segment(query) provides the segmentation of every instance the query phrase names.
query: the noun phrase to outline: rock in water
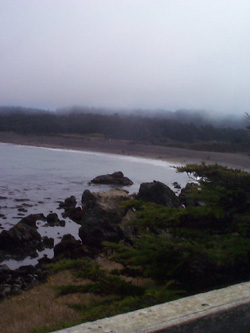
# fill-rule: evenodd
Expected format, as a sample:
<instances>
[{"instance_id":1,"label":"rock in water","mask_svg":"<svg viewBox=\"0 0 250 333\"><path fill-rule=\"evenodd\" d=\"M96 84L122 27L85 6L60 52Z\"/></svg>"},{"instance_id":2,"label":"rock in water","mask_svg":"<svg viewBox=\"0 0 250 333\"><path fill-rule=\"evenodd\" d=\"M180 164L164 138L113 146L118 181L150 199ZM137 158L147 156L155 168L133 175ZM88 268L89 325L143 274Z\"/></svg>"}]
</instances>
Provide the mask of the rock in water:
<instances>
[{"instance_id":1,"label":"rock in water","mask_svg":"<svg viewBox=\"0 0 250 333\"><path fill-rule=\"evenodd\" d=\"M29 255L38 249L39 250L43 249L42 239L41 235L37 232L36 220L40 218L39 214L35 215L30 215L24 218L13 227L8 230L2 231L0 235L0 250L4 251L4 252L16 255L25 256Z\"/></svg>"},{"instance_id":2,"label":"rock in water","mask_svg":"<svg viewBox=\"0 0 250 333\"><path fill-rule=\"evenodd\" d=\"M60 202L59 207L60 208L68 209L71 208L75 208L75 207L77 203L75 196L71 195L73 196L71 196L67 198L66 198L64 202Z\"/></svg>"},{"instance_id":3,"label":"rock in water","mask_svg":"<svg viewBox=\"0 0 250 333\"><path fill-rule=\"evenodd\" d=\"M55 213L51 213L49 214L48 214L47 218L47 222L49 226L60 226L64 227L65 225L65 221L63 220L59 220L58 215Z\"/></svg>"},{"instance_id":4,"label":"rock in water","mask_svg":"<svg viewBox=\"0 0 250 333\"><path fill-rule=\"evenodd\" d=\"M77 203L75 196L71 196L67 198L66 198L64 202L60 202L59 207L59 209L63 208L64 209L64 213L62 215L65 219L65 217L69 217L72 220L77 223L80 223L83 216L83 211L80 207L76 207Z\"/></svg>"},{"instance_id":5,"label":"rock in water","mask_svg":"<svg viewBox=\"0 0 250 333\"><path fill-rule=\"evenodd\" d=\"M43 239L43 243L46 248L53 248L54 246L54 239L50 237L50 239L48 236L44 236Z\"/></svg>"},{"instance_id":6,"label":"rock in water","mask_svg":"<svg viewBox=\"0 0 250 333\"><path fill-rule=\"evenodd\" d=\"M138 199L151 202L173 208L174 207L178 207L180 206L180 202L178 198L172 190L166 185L158 181L152 181L154 182L146 183L142 183L139 190L137 197Z\"/></svg>"},{"instance_id":7,"label":"rock in water","mask_svg":"<svg viewBox=\"0 0 250 333\"><path fill-rule=\"evenodd\" d=\"M91 180L91 183L96 184L109 184L125 186L132 185L133 183L129 178L124 176L124 174L120 171L112 174L100 175Z\"/></svg>"}]
</instances>

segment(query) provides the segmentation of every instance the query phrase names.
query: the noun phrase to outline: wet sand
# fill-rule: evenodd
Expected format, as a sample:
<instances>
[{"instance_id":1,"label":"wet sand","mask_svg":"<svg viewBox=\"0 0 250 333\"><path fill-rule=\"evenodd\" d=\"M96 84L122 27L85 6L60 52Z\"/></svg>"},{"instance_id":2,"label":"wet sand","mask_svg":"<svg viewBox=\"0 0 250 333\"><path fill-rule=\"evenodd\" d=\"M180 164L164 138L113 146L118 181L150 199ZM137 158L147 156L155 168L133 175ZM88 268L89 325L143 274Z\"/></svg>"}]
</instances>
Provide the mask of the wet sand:
<instances>
[{"instance_id":1,"label":"wet sand","mask_svg":"<svg viewBox=\"0 0 250 333\"><path fill-rule=\"evenodd\" d=\"M166 147L148 144L135 143L131 141L98 139L94 138L88 138L79 136L63 135L40 136L30 135L22 135L6 132L0 132L0 142L21 145L42 147L68 149L84 151L108 153L123 155L157 159L164 160L174 163L180 164L197 163L205 162L208 164L215 164L215 163L233 168L236 168L250 171L250 157L245 154L233 153L222 153L202 151L197 151L179 148Z\"/></svg>"}]
</instances>

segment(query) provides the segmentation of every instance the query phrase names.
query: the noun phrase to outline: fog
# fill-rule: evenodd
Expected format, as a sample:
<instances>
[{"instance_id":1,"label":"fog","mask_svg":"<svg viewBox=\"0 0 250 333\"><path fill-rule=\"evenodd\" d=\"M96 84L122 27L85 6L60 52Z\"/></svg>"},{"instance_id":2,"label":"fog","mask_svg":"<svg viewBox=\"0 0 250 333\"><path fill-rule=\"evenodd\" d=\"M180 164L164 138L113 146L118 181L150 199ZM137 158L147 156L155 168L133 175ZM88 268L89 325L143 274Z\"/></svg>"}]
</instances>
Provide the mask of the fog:
<instances>
[{"instance_id":1,"label":"fog","mask_svg":"<svg viewBox=\"0 0 250 333\"><path fill-rule=\"evenodd\" d=\"M249 41L250 29L250 1L238 0L117 0L42 0L0 0L0 105L18 105L49 109L55 109L71 105L82 105L91 107L159 109L172 110L184 109L205 110L214 114L243 114L250 111L250 45Z\"/></svg>"}]
</instances>

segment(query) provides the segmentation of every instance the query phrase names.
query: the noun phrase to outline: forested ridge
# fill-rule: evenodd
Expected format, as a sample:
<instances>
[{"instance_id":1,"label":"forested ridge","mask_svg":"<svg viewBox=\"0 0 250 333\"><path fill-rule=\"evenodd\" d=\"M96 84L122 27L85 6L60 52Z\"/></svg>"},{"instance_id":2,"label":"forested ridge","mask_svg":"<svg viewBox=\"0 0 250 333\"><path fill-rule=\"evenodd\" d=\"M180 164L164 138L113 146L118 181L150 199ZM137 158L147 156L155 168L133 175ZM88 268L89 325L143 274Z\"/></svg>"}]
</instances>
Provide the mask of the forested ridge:
<instances>
[{"instance_id":1,"label":"forested ridge","mask_svg":"<svg viewBox=\"0 0 250 333\"><path fill-rule=\"evenodd\" d=\"M129 140L146 143L170 146L176 146L194 149L225 151L248 151L250 147L249 135L246 129L238 129L227 127L223 128L219 128L209 124L205 124L199 125L194 123L192 116L189 122L187 116L184 121L167 118L133 114L109 114L87 113L76 112L66 113L48 112L39 110L39 112L31 111L26 112L21 108L17 108L9 112L3 112L4 108L2 108L0 114L0 131L12 131L16 133L25 134L51 135L70 134L74 134L86 136L97 136L104 139L112 139Z\"/></svg>"}]
</instances>

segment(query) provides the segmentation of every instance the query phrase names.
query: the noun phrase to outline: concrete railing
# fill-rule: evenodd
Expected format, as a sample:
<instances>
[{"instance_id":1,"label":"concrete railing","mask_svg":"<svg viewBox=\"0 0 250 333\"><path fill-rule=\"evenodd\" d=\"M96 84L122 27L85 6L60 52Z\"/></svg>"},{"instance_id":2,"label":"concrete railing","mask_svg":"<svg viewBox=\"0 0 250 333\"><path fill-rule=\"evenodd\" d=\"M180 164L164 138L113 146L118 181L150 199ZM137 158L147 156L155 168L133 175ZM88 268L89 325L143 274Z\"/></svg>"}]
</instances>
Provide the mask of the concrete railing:
<instances>
[{"instance_id":1,"label":"concrete railing","mask_svg":"<svg viewBox=\"0 0 250 333\"><path fill-rule=\"evenodd\" d=\"M74 327L57 331L57 333L117 333L147 333L151 332L184 333L246 333L250 332L250 282L235 285L225 288L195 295L159 305L116 316L82 324Z\"/></svg>"}]
</instances>

